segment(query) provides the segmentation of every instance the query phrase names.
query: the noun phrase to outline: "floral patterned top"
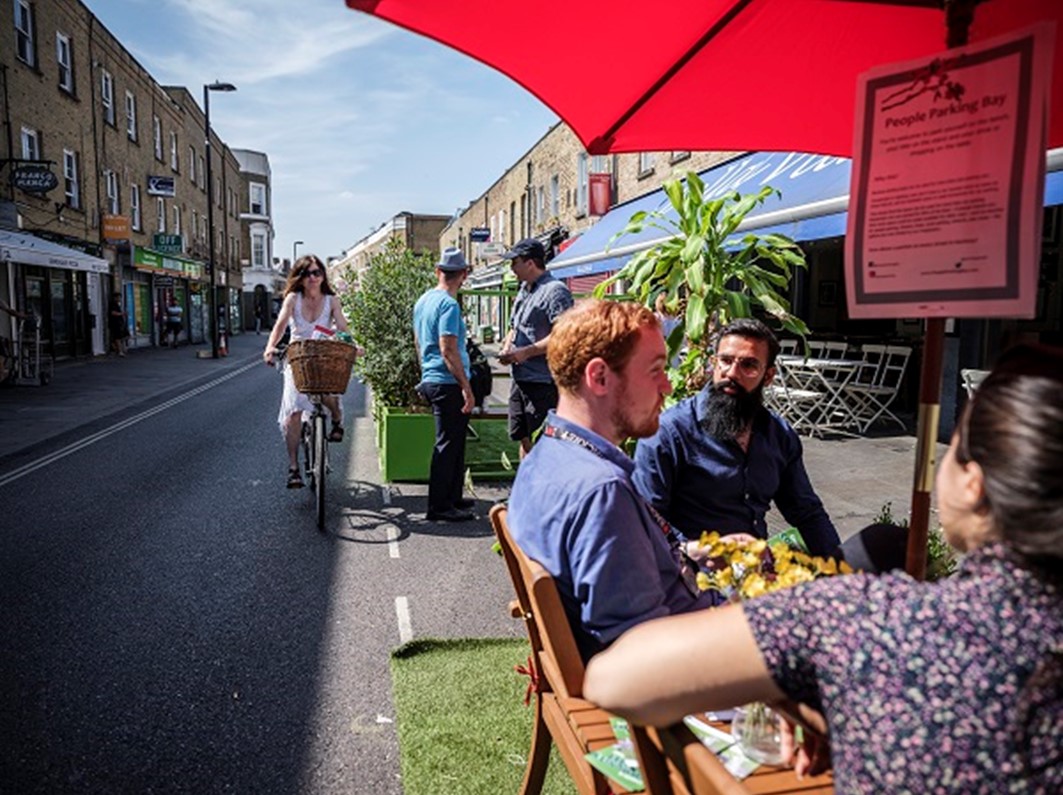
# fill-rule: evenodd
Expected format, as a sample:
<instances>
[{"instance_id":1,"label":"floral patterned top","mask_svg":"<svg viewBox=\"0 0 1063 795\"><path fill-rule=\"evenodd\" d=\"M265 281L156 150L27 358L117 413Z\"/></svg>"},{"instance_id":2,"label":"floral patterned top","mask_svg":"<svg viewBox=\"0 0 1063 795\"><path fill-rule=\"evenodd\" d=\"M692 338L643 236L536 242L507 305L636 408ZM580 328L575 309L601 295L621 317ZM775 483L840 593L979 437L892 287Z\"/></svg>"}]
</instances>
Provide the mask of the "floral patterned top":
<instances>
[{"instance_id":1,"label":"floral patterned top","mask_svg":"<svg viewBox=\"0 0 1063 795\"><path fill-rule=\"evenodd\" d=\"M830 728L836 792L845 793L1063 793L1063 582L1025 569L1005 546L996 543L969 554L953 577L938 583L920 583L904 574L844 576L798 586L744 602L744 611L772 677L789 697L814 705L825 714Z\"/></svg>"}]
</instances>

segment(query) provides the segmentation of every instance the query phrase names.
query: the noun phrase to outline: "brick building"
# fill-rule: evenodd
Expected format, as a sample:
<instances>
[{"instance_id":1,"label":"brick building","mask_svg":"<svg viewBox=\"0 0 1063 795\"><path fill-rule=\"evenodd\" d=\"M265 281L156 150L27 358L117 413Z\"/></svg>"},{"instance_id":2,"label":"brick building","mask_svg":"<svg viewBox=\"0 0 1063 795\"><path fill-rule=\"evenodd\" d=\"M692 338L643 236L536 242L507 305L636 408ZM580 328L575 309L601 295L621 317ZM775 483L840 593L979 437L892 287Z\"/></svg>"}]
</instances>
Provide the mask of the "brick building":
<instances>
[{"instance_id":1,"label":"brick building","mask_svg":"<svg viewBox=\"0 0 1063 795\"><path fill-rule=\"evenodd\" d=\"M334 280L340 275L349 271L359 275L367 267L372 256L383 249L390 240L397 239L407 248L413 251L435 253L439 250L441 233L451 220L449 216L441 215L420 214L404 211L394 216L346 250L341 257L333 258L328 264L330 279Z\"/></svg>"},{"instance_id":2,"label":"brick building","mask_svg":"<svg viewBox=\"0 0 1063 795\"><path fill-rule=\"evenodd\" d=\"M14 1L0 4L0 34L11 44L0 47L0 103L5 130L0 209L0 239L5 247L0 262L0 299L39 316L46 352L59 358L103 353L108 348L106 310L109 295L118 293L128 314L133 346L157 343L162 309L174 298L185 308L184 341L209 340L210 255L208 243L208 201L213 200L219 306L237 306L242 283L239 247L241 181L239 160L216 135L212 136L214 190L207 186L203 111L187 88L161 86L80 0ZM14 184L8 176L26 171L55 174L55 186ZM18 328L3 318L0 337L11 339Z\"/></svg>"}]
</instances>

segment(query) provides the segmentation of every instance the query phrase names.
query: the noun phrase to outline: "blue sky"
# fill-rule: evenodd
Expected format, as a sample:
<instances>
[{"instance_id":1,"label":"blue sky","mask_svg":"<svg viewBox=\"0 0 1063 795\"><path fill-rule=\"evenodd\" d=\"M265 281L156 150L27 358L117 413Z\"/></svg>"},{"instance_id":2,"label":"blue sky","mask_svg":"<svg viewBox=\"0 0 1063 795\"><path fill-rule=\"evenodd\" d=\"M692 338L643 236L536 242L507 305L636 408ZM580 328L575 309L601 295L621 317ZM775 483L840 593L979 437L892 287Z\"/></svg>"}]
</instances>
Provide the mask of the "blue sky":
<instances>
[{"instance_id":1,"label":"blue sky","mask_svg":"<svg viewBox=\"0 0 1063 795\"><path fill-rule=\"evenodd\" d=\"M184 85L199 99L203 84L219 80L236 84L238 92L211 96L211 125L229 146L265 151L269 156L273 175L274 256L290 257L294 240L305 241L299 252L335 256L399 211L450 214L478 196L556 122L556 116L531 95L505 77L463 55L348 8L341 0L87 0L86 5L160 83Z\"/></svg>"}]
</instances>

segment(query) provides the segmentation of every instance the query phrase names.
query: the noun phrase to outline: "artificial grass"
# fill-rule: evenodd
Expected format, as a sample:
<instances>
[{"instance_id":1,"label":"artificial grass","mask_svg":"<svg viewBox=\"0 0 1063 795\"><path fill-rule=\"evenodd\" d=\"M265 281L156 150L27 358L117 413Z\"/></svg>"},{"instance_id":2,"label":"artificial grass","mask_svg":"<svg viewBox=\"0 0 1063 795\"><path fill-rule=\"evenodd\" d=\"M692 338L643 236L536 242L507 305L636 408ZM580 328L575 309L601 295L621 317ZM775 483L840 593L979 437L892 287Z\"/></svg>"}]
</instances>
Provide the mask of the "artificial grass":
<instances>
[{"instance_id":1,"label":"artificial grass","mask_svg":"<svg viewBox=\"0 0 1063 795\"><path fill-rule=\"evenodd\" d=\"M515 476L516 463L519 459L519 444L509 439L507 422L503 419L481 419L474 415L470 423L471 433L466 440L465 461L466 467L471 473L473 480L485 481L494 480L509 480Z\"/></svg>"},{"instance_id":2,"label":"artificial grass","mask_svg":"<svg viewBox=\"0 0 1063 795\"><path fill-rule=\"evenodd\" d=\"M530 742L534 708L522 704L527 678L513 670L516 665L526 663L529 648L526 640L504 639L472 639L450 640L418 639L401 646L392 654L391 669L396 709L402 779L405 795L472 795L516 793L523 778ZM553 750L542 795L569 795L576 791L557 752Z\"/></svg>"}]
</instances>

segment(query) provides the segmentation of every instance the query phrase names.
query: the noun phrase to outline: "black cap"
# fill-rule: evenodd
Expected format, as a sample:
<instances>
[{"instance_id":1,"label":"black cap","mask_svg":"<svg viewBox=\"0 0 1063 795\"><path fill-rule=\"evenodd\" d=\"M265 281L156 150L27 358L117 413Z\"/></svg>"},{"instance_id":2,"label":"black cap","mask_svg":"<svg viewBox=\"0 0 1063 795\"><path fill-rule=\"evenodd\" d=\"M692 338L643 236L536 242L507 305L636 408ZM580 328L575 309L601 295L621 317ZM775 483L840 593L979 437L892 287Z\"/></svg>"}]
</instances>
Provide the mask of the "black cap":
<instances>
[{"instance_id":1,"label":"black cap","mask_svg":"<svg viewBox=\"0 0 1063 795\"><path fill-rule=\"evenodd\" d=\"M543 244L538 240L534 238L527 238L519 241L512 248L501 255L503 259L513 259L519 257L534 259L541 263L545 263L545 250Z\"/></svg>"}]
</instances>

